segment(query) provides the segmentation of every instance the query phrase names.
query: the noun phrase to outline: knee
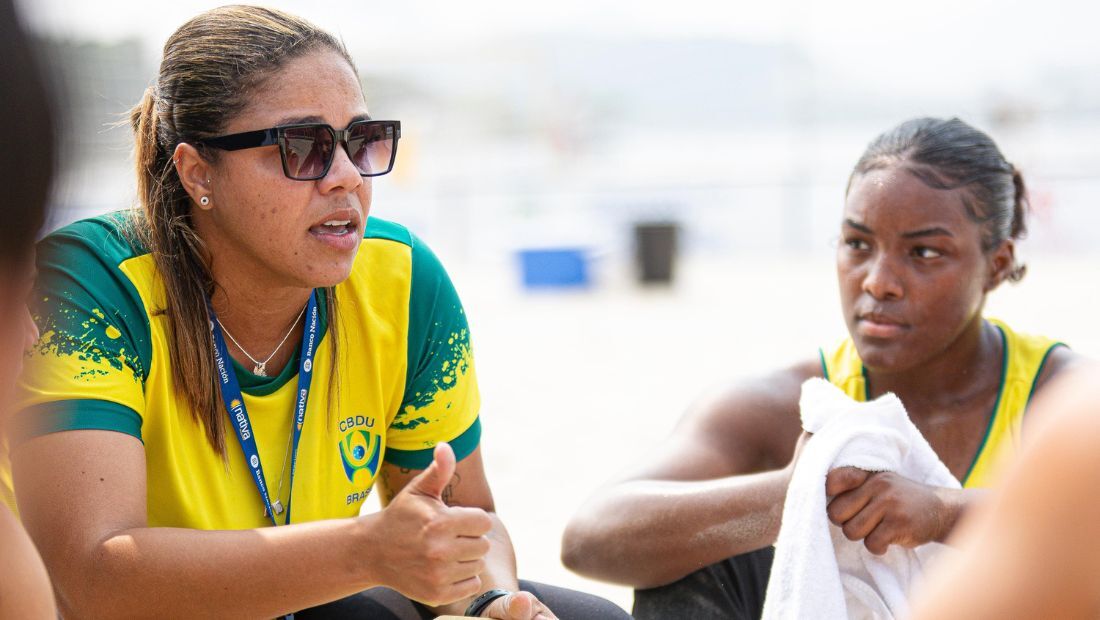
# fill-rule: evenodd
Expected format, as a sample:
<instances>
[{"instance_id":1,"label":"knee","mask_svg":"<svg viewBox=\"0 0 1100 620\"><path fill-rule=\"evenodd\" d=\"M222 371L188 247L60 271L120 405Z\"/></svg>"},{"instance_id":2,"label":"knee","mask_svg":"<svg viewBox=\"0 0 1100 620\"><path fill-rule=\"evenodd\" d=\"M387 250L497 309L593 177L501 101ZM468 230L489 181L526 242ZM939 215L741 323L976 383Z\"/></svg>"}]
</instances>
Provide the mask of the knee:
<instances>
[{"instance_id":1,"label":"knee","mask_svg":"<svg viewBox=\"0 0 1100 620\"><path fill-rule=\"evenodd\" d=\"M606 599L592 594L579 593L584 599L584 607L591 612L584 616L586 618L605 620L633 620L633 616L617 605Z\"/></svg>"},{"instance_id":2,"label":"knee","mask_svg":"<svg viewBox=\"0 0 1100 620\"><path fill-rule=\"evenodd\" d=\"M620 607L610 601L599 596L583 592L521 580L520 585L521 589L535 594L540 600L544 604L560 618L564 618L584 620L611 620L624 619L629 620L633 617Z\"/></svg>"}]
</instances>

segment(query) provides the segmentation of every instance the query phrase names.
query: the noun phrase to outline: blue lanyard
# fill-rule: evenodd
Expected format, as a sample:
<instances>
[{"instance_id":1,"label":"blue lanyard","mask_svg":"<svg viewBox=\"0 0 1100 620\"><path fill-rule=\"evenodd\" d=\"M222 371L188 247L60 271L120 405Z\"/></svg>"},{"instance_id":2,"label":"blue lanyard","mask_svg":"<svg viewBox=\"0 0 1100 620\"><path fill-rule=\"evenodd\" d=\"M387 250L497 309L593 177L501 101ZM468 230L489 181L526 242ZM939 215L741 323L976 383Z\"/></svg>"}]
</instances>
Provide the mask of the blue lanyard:
<instances>
[{"instance_id":1,"label":"blue lanyard","mask_svg":"<svg viewBox=\"0 0 1100 620\"><path fill-rule=\"evenodd\" d=\"M231 424L234 428L257 489L273 524L278 526L264 475L252 426L244 402L243 396L228 352L223 334L208 299L207 303L210 316L216 368L221 393ZM302 341L296 398L295 415L293 419L290 475L285 524L290 524L291 496L299 443L301 436L312 377L313 359L316 350L319 322L318 304L315 290L309 297Z\"/></svg>"}]
</instances>

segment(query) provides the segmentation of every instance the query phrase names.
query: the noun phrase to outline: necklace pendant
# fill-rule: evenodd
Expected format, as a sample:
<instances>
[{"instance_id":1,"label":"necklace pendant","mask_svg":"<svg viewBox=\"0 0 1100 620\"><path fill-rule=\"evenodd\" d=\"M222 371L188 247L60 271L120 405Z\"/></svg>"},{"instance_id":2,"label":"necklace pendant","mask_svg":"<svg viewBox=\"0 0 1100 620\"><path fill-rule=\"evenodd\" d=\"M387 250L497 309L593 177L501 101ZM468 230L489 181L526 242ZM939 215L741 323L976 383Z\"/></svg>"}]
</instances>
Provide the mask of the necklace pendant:
<instances>
[{"instance_id":1,"label":"necklace pendant","mask_svg":"<svg viewBox=\"0 0 1100 620\"><path fill-rule=\"evenodd\" d=\"M262 377L267 377L266 370L266 362L262 362L255 365L252 372L256 375Z\"/></svg>"},{"instance_id":2,"label":"necklace pendant","mask_svg":"<svg viewBox=\"0 0 1100 620\"><path fill-rule=\"evenodd\" d=\"M269 511L265 506L264 511L264 516L267 517L271 516L271 512L272 510L275 516L281 515L284 511L284 507L282 505L280 500L276 499L271 506L271 511Z\"/></svg>"}]
</instances>

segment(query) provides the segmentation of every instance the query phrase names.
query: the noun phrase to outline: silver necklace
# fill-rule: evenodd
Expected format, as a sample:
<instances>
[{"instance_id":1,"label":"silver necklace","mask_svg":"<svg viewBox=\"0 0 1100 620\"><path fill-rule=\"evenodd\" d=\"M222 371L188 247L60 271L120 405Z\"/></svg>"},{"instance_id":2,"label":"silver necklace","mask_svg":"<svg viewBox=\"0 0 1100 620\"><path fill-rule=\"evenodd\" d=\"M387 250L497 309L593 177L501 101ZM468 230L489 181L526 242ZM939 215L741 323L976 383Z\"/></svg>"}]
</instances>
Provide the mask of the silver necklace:
<instances>
[{"instance_id":1,"label":"silver necklace","mask_svg":"<svg viewBox=\"0 0 1100 620\"><path fill-rule=\"evenodd\" d=\"M276 516L280 515L284 512L284 508L281 502L281 491L285 477L286 467L292 443L293 435L293 421L290 435L288 439L287 447L284 453L284 460L282 466L275 500L272 505L272 510ZM266 516L266 508L265 515Z\"/></svg>"},{"instance_id":2,"label":"silver necklace","mask_svg":"<svg viewBox=\"0 0 1100 620\"><path fill-rule=\"evenodd\" d=\"M252 373L258 376L267 377L266 364L275 356L285 343L293 332L298 322L304 314L306 306L303 306L302 310L291 325L289 330L275 349L265 360L259 361L248 352L234 337L225 327L220 318L216 319L222 330L239 350L243 352L254 364Z\"/></svg>"}]
</instances>

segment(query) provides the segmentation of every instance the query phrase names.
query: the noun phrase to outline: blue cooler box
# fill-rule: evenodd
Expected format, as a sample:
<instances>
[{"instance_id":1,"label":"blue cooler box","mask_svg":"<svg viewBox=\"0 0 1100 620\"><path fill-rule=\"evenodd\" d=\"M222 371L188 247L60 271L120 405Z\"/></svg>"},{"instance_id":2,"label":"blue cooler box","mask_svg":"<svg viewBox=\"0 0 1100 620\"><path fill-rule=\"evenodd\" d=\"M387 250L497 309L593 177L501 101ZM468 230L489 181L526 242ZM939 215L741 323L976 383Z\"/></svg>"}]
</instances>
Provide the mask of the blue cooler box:
<instances>
[{"instance_id":1,"label":"blue cooler box","mask_svg":"<svg viewBox=\"0 0 1100 620\"><path fill-rule=\"evenodd\" d=\"M523 287L529 289L564 288L582 288L590 285L589 262L587 250L580 248L549 248L545 249L528 249L517 251L521 267Z\"/></svg>"}]
</instances>

